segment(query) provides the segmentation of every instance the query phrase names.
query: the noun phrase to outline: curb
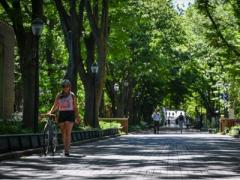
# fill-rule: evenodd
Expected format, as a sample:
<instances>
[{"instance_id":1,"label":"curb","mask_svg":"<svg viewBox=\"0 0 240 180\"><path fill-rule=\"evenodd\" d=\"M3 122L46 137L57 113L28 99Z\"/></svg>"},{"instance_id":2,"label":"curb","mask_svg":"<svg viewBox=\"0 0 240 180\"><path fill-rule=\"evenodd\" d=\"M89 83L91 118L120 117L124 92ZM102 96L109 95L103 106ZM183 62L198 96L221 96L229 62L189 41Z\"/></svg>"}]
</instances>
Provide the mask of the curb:
<instances>
[{"instance_id":1,"label":"curb","mask_svg":"<svg viewBox=\"0 0 240 180\"><path fill-rule=\"evenodd\" d=\"M0 154L0 161L6 160L15 159L19 158L23 156L29 156L33 154L39 154L43 152L43 149L41 148L36 148L34 149L30 149L19 151L15 151L7 153ZM116 134L118 135L113 135L107 136L96 138L90 139L74 142L71 143L71 146L81 145L84 144L94 142L101 140L107 139L109 138L113 138L121 136L120 134ZM57 150L60 150L64 148L63 144L61 144L57 146Z\"/></svg>"}]
</instances>

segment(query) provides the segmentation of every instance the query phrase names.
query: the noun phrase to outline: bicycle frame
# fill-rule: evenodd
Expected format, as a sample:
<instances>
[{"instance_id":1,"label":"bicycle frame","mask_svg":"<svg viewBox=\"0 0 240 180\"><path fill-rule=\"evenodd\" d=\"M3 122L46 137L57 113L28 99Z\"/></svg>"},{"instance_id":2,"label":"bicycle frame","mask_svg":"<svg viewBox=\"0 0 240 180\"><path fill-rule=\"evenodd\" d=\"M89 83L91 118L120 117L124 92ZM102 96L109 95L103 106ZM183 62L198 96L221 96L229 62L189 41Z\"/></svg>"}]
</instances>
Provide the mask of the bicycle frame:
<instances>
[{"instance_id":1,"label":"bicycle frame","mask_svg":"<svg viewBox=\"0 0 240 180\"><path fill-rule=\"evenodd\" d=\"M47 116L47 121L44 128L43 133L43 151L45 155L47 155L49 151L50 149L51 151L53 156L55 154L57 145L57 127L54 121L50 119L54 116Z\"/></svg>"}]
</instances>

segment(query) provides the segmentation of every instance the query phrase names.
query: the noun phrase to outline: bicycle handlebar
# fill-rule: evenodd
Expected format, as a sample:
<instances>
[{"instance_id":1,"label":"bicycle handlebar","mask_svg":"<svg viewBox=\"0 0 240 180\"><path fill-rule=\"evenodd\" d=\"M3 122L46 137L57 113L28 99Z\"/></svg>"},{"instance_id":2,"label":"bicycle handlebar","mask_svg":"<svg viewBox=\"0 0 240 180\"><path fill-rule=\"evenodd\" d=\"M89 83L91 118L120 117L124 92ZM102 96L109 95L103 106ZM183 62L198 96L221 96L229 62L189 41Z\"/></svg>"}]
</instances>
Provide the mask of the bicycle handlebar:
<instances>
[{"instance_id":1,"label":"bicycle handlebar","mask_svg":"<svg viewBox=\"0 0 240 180\"><path fill-rule=\"evenodd\" d=\"M55 119L56 115L54 114L40 114L40 116L45 117L52 117L53 118L54 117Z\"/></svg>"}]
</instances>

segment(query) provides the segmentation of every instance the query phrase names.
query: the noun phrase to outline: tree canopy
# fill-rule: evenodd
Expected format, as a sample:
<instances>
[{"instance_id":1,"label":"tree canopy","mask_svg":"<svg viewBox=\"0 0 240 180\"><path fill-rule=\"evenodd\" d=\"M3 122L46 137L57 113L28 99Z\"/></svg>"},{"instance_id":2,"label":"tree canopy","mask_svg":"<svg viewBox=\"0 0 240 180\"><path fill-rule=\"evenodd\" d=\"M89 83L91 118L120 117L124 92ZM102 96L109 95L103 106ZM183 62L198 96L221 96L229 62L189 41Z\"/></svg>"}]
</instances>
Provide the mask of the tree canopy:
<instances>
[{"instance_id":1,"label":"tree canopy","mask_svg":"<svg viewBox=\"0 0 240 180\"><path fill-rule=\"evenodd\" d=\"M210 122L221 114L228 115L228 109L234 109L236 117L240 117L240 95L239 91L240 79L239 69L240 41L240 5L239 0L196 0L183 9L174 2L165 0L117 0L113 1L103 0L71 0L67 2L61 0L49 1L40 1L36 4L31 1L15 1L11 2L0 0L0 20L9 23L14 29L17 40L15 58L16 96L16 110L29 114L33 100L33 96L29 97L35 90L27 88L35 81L31 76L37 70L29 67L34 63L32 59L36 45L34 37L31 32L31 21L38 16L43 19L45 25L40 41L40 102L39 106L40 112L45 112L50 108L57 92L61 90L59 81L64 78L70 79L73 85L73 90L78 96L79 108L86 125L94 126L93 121L94 116L100 116L129 117L130 124L138 124L142 121L150 122L153 110L157 108L180 109L185 111L192 119L199 115ZM98 63L100 72L95 77L91 72L92 63ZM23 115L23 121L31 126L30 119ZM119 90L114 89L114 84L119 84ZM21 109L23 101L25 110ZM97 111L93 112L95 104Z\"/></svg>"}]
</instances>

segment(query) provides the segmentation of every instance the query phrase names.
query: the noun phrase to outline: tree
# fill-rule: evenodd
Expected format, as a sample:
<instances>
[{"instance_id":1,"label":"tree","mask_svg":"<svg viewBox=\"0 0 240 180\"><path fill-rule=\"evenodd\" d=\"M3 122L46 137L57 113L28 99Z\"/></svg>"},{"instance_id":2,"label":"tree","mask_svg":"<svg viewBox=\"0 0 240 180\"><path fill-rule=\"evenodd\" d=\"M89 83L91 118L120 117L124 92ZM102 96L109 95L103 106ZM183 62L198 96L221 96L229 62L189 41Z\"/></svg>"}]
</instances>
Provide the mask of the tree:
<instances>
[{"instance_id":1,"label":"tree","mask_svg":"<svg viewBox=\"0 0 240 180\"><path fill-rule=\"evenodd\" d=\"M58 11L61 19L62 29L64 33L65 40L69 50L70 57L68 75L71 71L75 80L73 84L76 84L76 72L79 72L80 77L84 87L85 95L85 110L84 119L86 124L93 125L93 115L96 115L98 118L98 111L102 95L102 90L104 85L105 79L106 49L106 45L108 33L108 0L103 0L101 4L96 0L92 3L88 0L81 0L77 7L77 1L71 0L69 5L70 7L68 14L66 10L62 1L54 0L55 4ZM93 114L93 95L94 91L93 82L94 78L91 72L91 66L95 60L95 45L97 48L97 60L99 67L99 72L97 76L96 105L97 112ZM86 9L89 25L84 21L84 6ZM86 50L85 52L81 50L82 41L84 42ZM67 37L70 30L72 34L72 39ZM99 7L102 7L101 12L99 12ZM78 14L76 10L78 6ZM73 51L71 56L71 50ZM86 59L83 59L85 55ZM98 121L97 124L98 127Z\"/></svg>"},{"instance_id":2,"label":"tree","mask_svg":"<svg viewBox=\"0 0 240 180\"><path fill-rule=\"evenodd\" d=\"M43 19L43 1L41 0L37 1L31 0L32 10L30 11L26 5L27 2L20 2L20 0L16 0L11 2L11 4L5 0L1 0L0 2L6 13L11 23L16 35L17 42L20 59L20 70L22 75L23 87L23 98L24 102L23 109L23 127L33 127L34 117L34 96L35 88L34 86L35 82L36 62L34 56L36 49L36 40L33 35L31 29L31 21L37 17Z\"/></svg>"},{"instance_id":3,"label":"tree","mask_svg":"<svg viewBox=\"0 0 240 180\"><path fill-rule=\"evenodd\" d=\"M114 101L114 96L113 85L116 81L121 87L125 80L129 81L128 94L129 102L126 103L129 109L130 115L130 123L138 124L140 120L149 120L150 115L155 107L159 105L163 105L163 100L169 92L168 83L170 84L176 74L171 74L173 66L180 67L179 60L183 60L185 58L184 53L180 50L176 50L179 45L184 41L183 37L184 33L178 20L178 15L172 8L170 4L165 1L129 1L126 2L116 1L112 3L113 8L110 10L111 26L110 40L109 41L110 47L108 69L108 74L106 86L107 92L113 103ZM119 97L124 97L126 88L120 88ZM118 100L119 107L123 106L119 104L123 101ZM176 90L171 89L172 92Z\"/></svg>"}]
</instances>

